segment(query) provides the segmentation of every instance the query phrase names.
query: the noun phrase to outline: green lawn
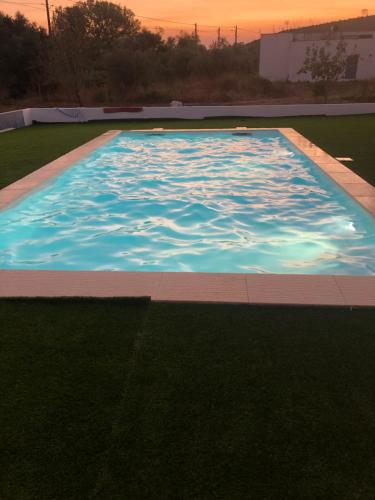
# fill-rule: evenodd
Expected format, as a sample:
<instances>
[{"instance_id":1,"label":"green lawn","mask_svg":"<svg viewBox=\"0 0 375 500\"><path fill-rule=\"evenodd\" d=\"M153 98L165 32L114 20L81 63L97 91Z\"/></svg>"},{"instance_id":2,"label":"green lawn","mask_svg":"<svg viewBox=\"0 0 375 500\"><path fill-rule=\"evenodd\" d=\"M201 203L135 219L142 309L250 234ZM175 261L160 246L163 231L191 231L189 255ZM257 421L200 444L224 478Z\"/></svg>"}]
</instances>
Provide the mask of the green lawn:
<instances>
[{"instance_id":1,"label":"green lawn","mask_svg":"<svg viewBox=\"0 0 375 500\"><path fill-rule=\"evenodd\" d=\"M372 500L375 489L374 449L375 443L375 358L374 311L203 305L154 304L122 300L0 300L0 371L0 496L2 500L40 500L93 499L97 500L192 499Z\"/></svg>"},{"instance_id":2,"label":"green lawn","mask_svg":"<svg viewBox=\"0 0 375 500\"><path fill-rule=\"evenodd\" d=\"M111 300L1 300L0 305L0 500L146 500L150 499L233 500L373 500L375 491L375 361L375 311L323 308L262 307L207 305L152 304L147 301ZM0 135L0 185L5 185L108 129L149 126L150 122L108 122L104 124L38 126ZM187 122L191 127L240 126L292 126L334 155L354 156L354 169L375 185L375 116L341 118L312 118L261 120L230 119ZM151 126L186 127L186 122L152 122Z\"/></svg>"},{"instance_id":3,"label":"green lawn","mask_svg":"<svg viewBox=\"0 0 375 500\"><path fill-rule=\"evenodd\" d=\"M87 124L74 124L38 125L8 133L0 134L0 188L4 186L107 130L114 129L135 129L155 127L176 128L216 128L242 126L257 127L293 127L334 156L351 156L355 161L349 166L368 181L375 185L375 115L365 115L363 116L256 119L239 118L186 121L179 120L137 121L126 122L122 121L94 122Z\"/></svg>"}]
</instances>

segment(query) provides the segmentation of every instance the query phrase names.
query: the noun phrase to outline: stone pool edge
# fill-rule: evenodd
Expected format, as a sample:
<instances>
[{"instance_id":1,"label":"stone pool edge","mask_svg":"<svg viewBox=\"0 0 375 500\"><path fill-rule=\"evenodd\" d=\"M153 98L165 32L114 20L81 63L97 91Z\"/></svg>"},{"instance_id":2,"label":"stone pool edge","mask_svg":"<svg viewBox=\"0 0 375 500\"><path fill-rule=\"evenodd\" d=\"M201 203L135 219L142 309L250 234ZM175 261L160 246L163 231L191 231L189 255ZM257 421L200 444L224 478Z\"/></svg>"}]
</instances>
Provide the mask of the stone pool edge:
<instances>
[{"instance_id":1,"label":"stone pool edge","mask_svg":"<svg viewBox=\"0 0 375 500\"><path fill-rule=\"evenodd\" d=\"M0 210L28 195L32 191L39 189L49 180L68 168L74 163L80 160L121 133L121 131L113 130L104 133L76 148L20 179L0 190Z\"/></svg>"},{"instance_id":2,"label":"stone pool edge","mask_svg":"<svg viewBox=\"0 0 375 500\"><path fill-rule=\"evenodd\" d=\"M152 272L73 271L23 270L0 270L0 297L42 297L46 298L61 297L112 298L110 297L139 298L146 297L154 301L254 304L265 305L325 306L346 307L375 307L375 277L349 276L252 274Z\"/></svg>"},{"instance_id":3,"label":"stone pool edge","mask_svg":"<svg viewBox=\"0 0 375 500\"><path fill-rule=\"evenodd\" d=\"M375 188L361 177L303 136L303 135L291 128L280 128L279 132L283 134L292 144L304 154L328 176L333 181L343 189L349 197L353 198L358 203L375 218Z\"/></svg>"},{"instance_id":4,"label":"stone pool edge","mask_svg":"<svg viewBox=\"0 0 375 500\"><path fill-rule=\"evenodd\" d=\"M284 305L352 307L375 307L375 276L351 276L259 274L194 273L172 272L137 272L6 270L0 269L0 297L148 297L155 301ZM204 131L277 130L281 133L369 212L375 217L375 188L293 129L289 128L251 128L239 127L235 129L179 129L179 131L194 132ZM0 190L0 209L18 200L41 186L48 180L84 157L122 132L121 130L112 130L104 133L8 186ZM163 129L163 133L177 131Z\"/></svg>"}]
</instances>

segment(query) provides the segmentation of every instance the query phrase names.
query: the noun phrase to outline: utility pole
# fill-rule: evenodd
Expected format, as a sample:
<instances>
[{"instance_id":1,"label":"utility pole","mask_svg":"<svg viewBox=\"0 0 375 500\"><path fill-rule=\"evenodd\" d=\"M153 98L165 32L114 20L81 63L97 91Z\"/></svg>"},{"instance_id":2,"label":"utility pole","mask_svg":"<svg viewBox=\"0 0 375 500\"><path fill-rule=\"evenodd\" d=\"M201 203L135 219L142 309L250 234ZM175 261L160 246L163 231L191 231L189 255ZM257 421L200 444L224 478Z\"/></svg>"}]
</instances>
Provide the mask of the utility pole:
<instances>
[{"instance_id":1,"label":"utility pole","mask_svg":"<svg viewBox=\"0 0 375 500\"><path fill-rule=\"evenodd\" d=\"M196 42L198 39L198 27L196 22L194 25L194 35Z\"/></svg>"},{"instance_id":2,"label":"utility pole","mask_svg":"<svg viewBox=\"0 0 375 500\"><path fill-rule=\"evenodd\" d=\"M233 44L237 45L238 41L238 27L236 24L235 29L235 43Z\"/></svg>"},{"instance_id":3,"label":"utility pole","mask_svg":"<svg viewBox=\"0 0 375 500\"><path fill-rule=\"evenodd\" d=\"M217 43L220 44L221 40L221 29L219 26L218 31Z\"/></svg>"},{"instance_id":4,"label":"utility pole","mask_svg":"<svg viewBox=\"0 0 375 500\"><path fill-rule=\"evenodd\" d=\"M50 15L49 4L48 0L45 0L46 13L47 17L48 32L49 36L51 33L51 24Z\"/></svg>"}]
</instances>

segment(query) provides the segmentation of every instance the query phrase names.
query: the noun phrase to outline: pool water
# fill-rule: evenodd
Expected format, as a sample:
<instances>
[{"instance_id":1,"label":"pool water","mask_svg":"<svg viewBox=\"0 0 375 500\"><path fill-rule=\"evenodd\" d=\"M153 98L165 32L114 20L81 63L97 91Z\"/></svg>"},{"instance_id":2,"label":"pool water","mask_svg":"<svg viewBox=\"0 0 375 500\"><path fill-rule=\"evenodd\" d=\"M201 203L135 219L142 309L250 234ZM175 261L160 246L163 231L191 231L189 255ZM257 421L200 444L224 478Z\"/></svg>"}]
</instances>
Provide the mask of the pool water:
<instances>
[{"instance_id":1,"label":"pool water","mask_svg":"<svg viewBox=\"0 0 375 500\"><path fill-rule=\"evenodd\" d=\"M235 273L281 273L367 275L375 274L375 220L337 186L278 131L255 131L250 134L224 132L122 133L19 202L0 212L0 268L11 269L224 272Z\"/></svg>"}]
</instances>

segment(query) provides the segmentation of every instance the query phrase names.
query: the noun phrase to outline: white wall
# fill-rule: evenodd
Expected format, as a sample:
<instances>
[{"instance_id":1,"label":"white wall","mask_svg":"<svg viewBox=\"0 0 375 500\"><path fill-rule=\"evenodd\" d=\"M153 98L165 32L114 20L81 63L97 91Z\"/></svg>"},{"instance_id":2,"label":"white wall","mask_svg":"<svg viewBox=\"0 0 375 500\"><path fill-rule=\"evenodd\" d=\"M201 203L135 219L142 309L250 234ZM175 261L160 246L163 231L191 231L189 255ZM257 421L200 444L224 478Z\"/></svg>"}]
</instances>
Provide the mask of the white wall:
<instances>
[{"instance_id":1,"label":"white wall","mask_svg":"<svg viewBox=\"0 0 375 500\"><path fill-rule=\"evenodd\" d=\"M280 34L262 35L260 49L260 76L270 79L272 81L311 81L310 74L299 74L299 71L303 65L308 47L325 47L333 53L336 51L338 40L331 40L327 46L327 41L323 40L319 41L315 41L293 40L293 33L278 33ZM357 79L366 79L375 78L375 33L372 39L345 39L346 49L348 55L355 54L359 54L360 58L358 64ZM344 35L351 35L349 32Z\"/></svg>"},{"instance_id":2,"label":"white wall","mask_svg":"<svg viewBox=\"0 0 375 500\"><path fill-rule=\"evenodd\" d=\"M27 108L22 110L25 126L29 126L32 125L32 121L33 121L32 115L33 109L31 108Z\"/></svg>"},{"instance_id":3,"label":"white wall","mask_svg":"<svg viewBox=\"0 0 375 500\"><path fill-rule=\"evenodd\" d=\"M0 128L17 128L30 125L34 122L47 123L83 123L94 120L167 119L202 119L212 117L277 117L310 116L324 115L329 116L365 114L375 113L375 103L350 103L346 104L306 104L284 105L259 105L237 106L191 106L169 107L146 107L139 113L124 112L107 114L103 112L103 108L32 108L6 113L0 113Z\"/></svg>"},{"instance_id":4,"label":"white wall","mask_svg":"<svg viewBox=\"0 0 375 500\"><path fill-rule=\"evenodd\" d=\"M12 111L8 112L0 113L0 130L2 130L14 128L20 128L25 126L25 124L23 114L23 110L15 110L17 111Z\"/></svg>"},{"instance_id":5,"label":"white wall","mask_svg":"<svg viewBox=\"0 0 375 500\"><path fill-rule=\"evenodd\" d=\"M293 42L293 35L290 33L281 33L276 35L262 35L260 46L260 64L259 73L261 77L274 81L283 81L288 79L289 73L289 54L291 46Z\"/></svg>"},{"instance_id":6,"label":"white wall","mask_svg":"<svg viewBox=\"0 0 375 500\"><path fill-rule=\"evenodd\" d=\"M271 117L294 116L333 115L345 115L375 113L375 103L349 103L347 104L306 104L284 105L259 105L237 106L193 106L171 107L144 107L142 112L134 113L125 112L110 114L104 113L102 108L33 108L31 112L32 120L45 123L68 122L82 122L95 120L132 119L174 119L201 119L211 117Z\"/></svg>"}]
</instances>

